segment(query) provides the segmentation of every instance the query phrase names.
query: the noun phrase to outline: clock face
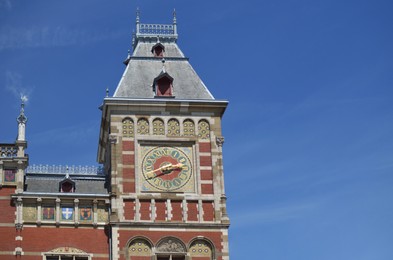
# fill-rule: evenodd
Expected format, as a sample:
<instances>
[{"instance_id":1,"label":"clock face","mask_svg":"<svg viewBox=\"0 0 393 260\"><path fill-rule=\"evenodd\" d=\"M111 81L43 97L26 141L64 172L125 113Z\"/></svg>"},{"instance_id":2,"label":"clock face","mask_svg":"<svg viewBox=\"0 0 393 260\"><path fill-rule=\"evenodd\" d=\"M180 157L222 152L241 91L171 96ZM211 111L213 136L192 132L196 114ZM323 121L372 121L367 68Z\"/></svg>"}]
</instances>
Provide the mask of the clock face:
<instances>
[{"instance_id":1,"label":"clock face","mask_svg":"<svg viewBox=\"0 0 393 260\"><path fill-rule=\"evenodd\" d=\"M192 148L190 147L151 146L142 146L142 191L153 191L168 192L166 191L190 192L194 191L194 177L192 163Z\"/></svg>"}]
</instances>

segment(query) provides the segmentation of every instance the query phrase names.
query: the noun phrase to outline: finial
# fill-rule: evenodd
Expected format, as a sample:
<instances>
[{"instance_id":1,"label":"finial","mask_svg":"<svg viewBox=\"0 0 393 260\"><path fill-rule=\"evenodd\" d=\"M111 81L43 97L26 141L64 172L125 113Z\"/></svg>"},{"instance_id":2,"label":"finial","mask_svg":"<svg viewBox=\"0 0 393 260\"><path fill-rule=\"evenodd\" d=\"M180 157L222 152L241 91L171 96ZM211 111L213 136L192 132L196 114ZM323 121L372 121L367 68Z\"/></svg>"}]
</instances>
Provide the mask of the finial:
<instances>
[{"instance_id":1,"label":"finial","mask_svg":"<svg viewBox=\"0 0 393 260\"><path fill-rule=\"evenodd\" d=\"M27 97L24 95L22 95L21 98L21 104L20 113L18 117L17 118L17 122L20 124L25 124L27 122L27 118L24 113L25 100L26 101L27 101Z\"/></svg>"},{"instance_id":2,"label":"finial","mask_svg":"<svg viewBox=\"0 0 393 260\"><path fill-rule=\"evenodd\" d=\"M139 15L140 17L140 12L139 7L137 7L136 14L136 22L137 24L140 22L140 18Z\"/></svg>"},{"instance_id":3,"label":"finial","mask_svg":"<svg viewBox=\"0 0 393 260\"><path fill-rule=\"evenodd\" d=\"M159 35L157 35L157 43L160 43Z\"/></svg>"},{"instance_id":4,"label":"finial","mask_svg":"<svg viewBox=\"0 0 393 260\"><path fill-rule=\"evenodd\" d=\"M173 24L176 24L177 22L176 15L176 11L174 7L173 14Z\"/></svg>"},{"instance_id":5,"label":"finial","mask_svg":"<svg viewBox=\"0 0 393 260\"><path fill-rule=\"evenodd\" d=\"M109 97L109 88L106 88L106 97Z\"/></svg>"}]
</instances>

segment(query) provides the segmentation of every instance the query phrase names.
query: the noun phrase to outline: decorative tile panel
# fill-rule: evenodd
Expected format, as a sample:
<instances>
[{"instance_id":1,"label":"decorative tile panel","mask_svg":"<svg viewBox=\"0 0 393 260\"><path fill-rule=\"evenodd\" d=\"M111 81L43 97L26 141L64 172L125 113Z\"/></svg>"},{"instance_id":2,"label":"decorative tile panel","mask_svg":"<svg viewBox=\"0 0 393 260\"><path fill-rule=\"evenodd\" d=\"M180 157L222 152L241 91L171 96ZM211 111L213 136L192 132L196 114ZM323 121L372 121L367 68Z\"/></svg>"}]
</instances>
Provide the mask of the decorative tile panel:
<instances>
[{"instance_id":1,"label":"decorative tile panel","mask_svg":"<svg viewBox=\"0 0 393 260\"><path fill-rule=\"evenodd\" d=\"M174 119L170 119L168 122L168 131L167 135L170 136L180 136L180 125L178 120Z\"/></svg>"},{"instance_id":2,"label":"decorative tile panel","mask_svg":"<svg viewBox=\"0 0 393 260\"><path fill-rule=\"evenodd\" d=\"M152 251L150 246L148 242L143 239L135 239L130 245L128 251L130 256L150 256L152 255Z\"/></svg>"},{"instance_id":3,"label":"decorative tile panel","mask_svg":"<svg viewBox=\"0 0 393 260\"><path fill-rule=\"evenodd\" d=\"M183 123L183 135L186 136L194 136L195 134L195 126L193 121L189 119L186 119Z\"/></svg>"},{"instance_id":4,"label":"decorative tile panel","mask_svg":"<svg viewBox=\"0 0 393 260\"><path fill-rule=\"evenodd\" d=\"M147 119L146 118L142 118L138 120L137 125L137 133L141 135L145 135L149 134L149 123Z\"/></svg>"},{"instance_id":5,"label":"decorative tile panel","mask_svg":"<svg viewBox=\"0 0 393 260\"><path fill-rule=\"evenodd\" d=\"M122 121L122 131L123 137L134 137L134 123L131 118L127 118Z\"/></svg>"},{"instance_id":6,"label":"decorative tile panel","mask_svg":"<svg viewBox=\"0 0 393 260\"><path fill-rule=\"evenodd\" d=\"M153 120L153 135L165 135L165 129L163 120L157 118Z\"/></svg>"},{"instance_id":7,"label":"decorative tile panel","mask_svg":"<svg viewBox=\"0 0 393 260\"><path fill-rule=\"evenodd\" d=\"M210 139L210 127L209 123L205 120L200 120L198 124L198 137L201 139Z\"/></svg>"}]
</instances>

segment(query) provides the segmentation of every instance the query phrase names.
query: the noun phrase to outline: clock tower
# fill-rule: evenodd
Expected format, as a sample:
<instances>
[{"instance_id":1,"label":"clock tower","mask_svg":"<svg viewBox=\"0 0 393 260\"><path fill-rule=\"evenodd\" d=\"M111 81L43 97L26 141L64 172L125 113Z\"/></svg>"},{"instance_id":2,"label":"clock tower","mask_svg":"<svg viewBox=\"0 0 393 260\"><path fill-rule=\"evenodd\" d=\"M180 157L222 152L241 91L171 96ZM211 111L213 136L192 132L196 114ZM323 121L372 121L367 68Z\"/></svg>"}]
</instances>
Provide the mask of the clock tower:
<instances>
[{"instance_id":1,"label":"clock tower","mask_svg":"<svg viewBox=\"0 0 393 260\"><path fill-rule=\"evenodd\" d=\"M135 32L132 43L133 51L124 62L126 68L113 95L105 98L101 107L102 113L98 155L98 161L103 164L108 177L108 183L110 194L110 219L107 229L113 259L143 259L170 260L195 259L199 260L212 259L222 260L229 259L228 248L228 233L229 221L226 211L222 153L223 137L221 131L221 120L228 103L214 98L192 67L178 46L177 22L175 12L172 24L145 24L140 22L139 12L137 12Z\"/></svg>"}]
</instances>

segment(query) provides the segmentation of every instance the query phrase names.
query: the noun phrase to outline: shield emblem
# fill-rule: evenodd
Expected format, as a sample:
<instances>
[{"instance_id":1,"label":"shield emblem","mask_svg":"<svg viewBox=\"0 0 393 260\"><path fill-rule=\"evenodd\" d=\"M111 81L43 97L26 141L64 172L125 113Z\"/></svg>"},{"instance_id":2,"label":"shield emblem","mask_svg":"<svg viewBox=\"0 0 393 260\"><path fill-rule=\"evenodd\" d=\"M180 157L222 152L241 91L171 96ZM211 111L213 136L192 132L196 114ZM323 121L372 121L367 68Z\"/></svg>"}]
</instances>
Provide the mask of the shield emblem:
<instances>
[{"instance_id":1,"label":"shield emblem","mask_svg":"<svg viewBox=\"0 0 393 260\"><path fill-rule=\"evenodd\" d=\"M92 218L92 209L89 207L85 207L80 209L80 219L83 220L91 220Z\"/></svg>"},{"instance_id":2,"label":"shield emblem","mask_svg":"<svg viewBox=\"0 0 393 260\"><path fill-rule=\"evenodd\" d=\"M42 211L43 216L43 220L54 220L54 207L43 207L43 213Z\"/></svg>"},{"instance_id":3,"label":"shield emblem","mask_svg":"<svg viewBox=\"0 0 393 260\"><path fill-rule=\"evenodd\" d=\"M63 208L62 209L62 219L65 220L72 220L73 218L73 211L74 209L70 207L65 207Z\"/></svg>"}]
</instances>

